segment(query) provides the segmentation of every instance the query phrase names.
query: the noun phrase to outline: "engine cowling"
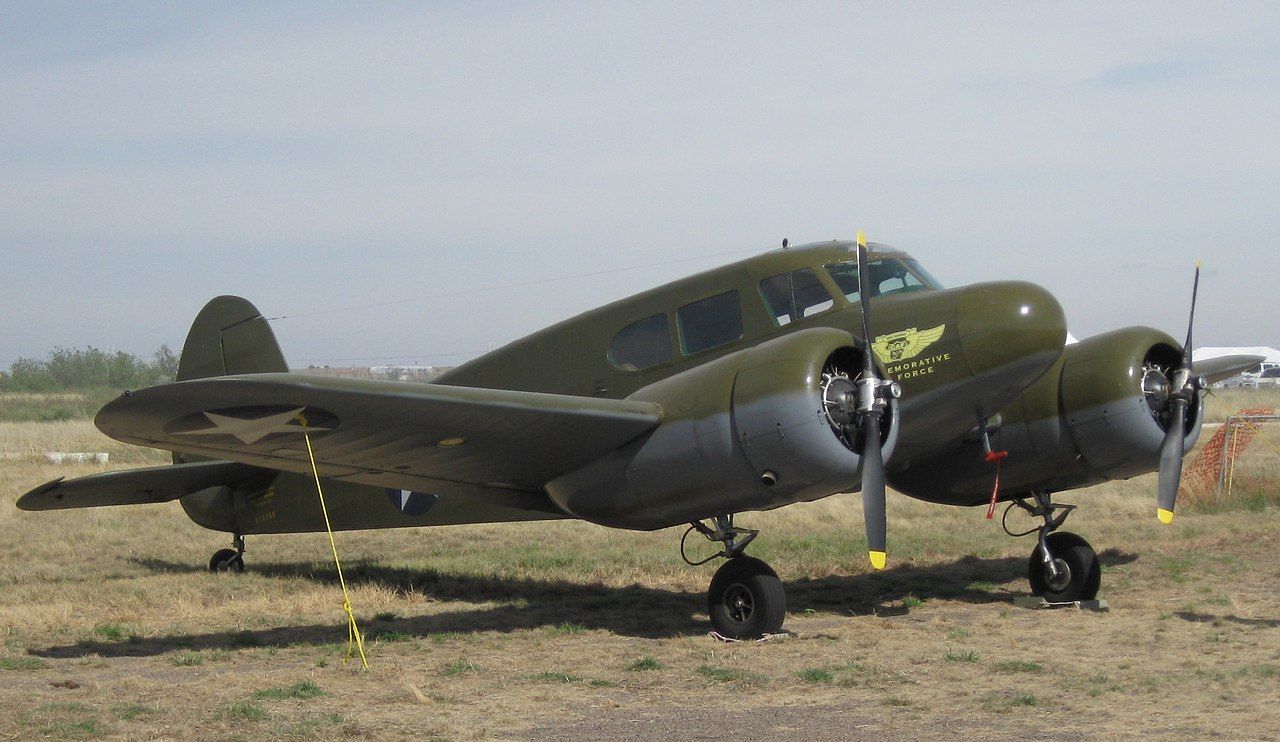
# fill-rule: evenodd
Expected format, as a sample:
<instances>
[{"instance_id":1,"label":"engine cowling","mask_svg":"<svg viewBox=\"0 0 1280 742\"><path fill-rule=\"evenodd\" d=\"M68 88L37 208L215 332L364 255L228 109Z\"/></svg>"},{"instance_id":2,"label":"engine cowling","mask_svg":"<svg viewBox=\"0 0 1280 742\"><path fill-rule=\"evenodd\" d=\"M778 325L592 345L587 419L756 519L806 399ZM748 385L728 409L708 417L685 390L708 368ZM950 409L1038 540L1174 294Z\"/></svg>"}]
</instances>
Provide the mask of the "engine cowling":
<instances>
[{"instance_id":1,"label":"engine cowling","mask_svg":"<svg viewBox=\"0 0 1280 742\"><path fill-rule=\"evenodd\" d=\"M1076 447L1090 469L1109 479L1124 479L1153 471L1170 421L1168 395L1173 374L1181 365L1181 353L1175 340L1151 328L1131 327L1087 339L1068 349L1060 385L1062 414ZM1190 450L1198 438L1203 416L1203 403L1198 399L1188 412L1183 433L1185 451Z\"/></svg>"},{"instance_id":2,"label":"engine cowling","mask_svg":"<svg viewBox=\"0 0 1280 742\"><path fill-rule=\"evenodd\" d=\"M1169 421L1166 386L1159 384L1181 365L1179 344L1167 334L1151 328L1131 327L1095 336L1066 347L1061 360L993 421L992 447L1009 452L1000 469L1000 490L1003 497L1022 496L1034 490L1056 492L1095 484L1108 479L1125 479L1157 470L1161 444ZM995 469L985 461L981 438L975 431L959 441L938 441L933 453L913 458L907 467L890 473L890 483L900 491L923 500L966 505L986 503L991 496ZM1203 412L1199 399L1188 411L1184 434L1184 449L1189 450L1198 438Z\"/></svg>"},{"instance_id":3,"label":"engine cowling","mask_svg":"<svg viewBox=\"0 0 1280 742\"><path fill-rule=\"evenodd\" d=\"M636 391L630 398L657 403L665 414L658 428L615 452L546 485L550 497L562 508L579 518L614 527L649 530L728 513L766 509L859 488L861 443L849 422L849 408L842 403L845 382L858 376L863 350L849 333L832 328L813 328L792 333L684 371ZM890 403L881 432L886 456L890 455L898 433L896 400Z\"/></svg>"}]
</instances>

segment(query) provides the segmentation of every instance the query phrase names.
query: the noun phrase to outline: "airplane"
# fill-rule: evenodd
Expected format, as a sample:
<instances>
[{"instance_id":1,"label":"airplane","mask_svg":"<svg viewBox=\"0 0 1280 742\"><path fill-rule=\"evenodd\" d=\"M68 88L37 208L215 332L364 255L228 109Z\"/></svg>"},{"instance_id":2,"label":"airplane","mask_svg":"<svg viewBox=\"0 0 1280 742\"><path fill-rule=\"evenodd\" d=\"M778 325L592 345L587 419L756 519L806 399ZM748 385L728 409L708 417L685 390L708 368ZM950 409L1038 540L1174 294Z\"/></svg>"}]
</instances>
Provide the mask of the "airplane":
<instances>
[{"instance_id":1,"label":"airplane","mask_svg":"<svg viewBox=\"0 0 1280 742\"><path fill-rule=\"evenodd\" d=\"M173 451L173 464L50 481L24 495L16 505L27 511L178 501L196 525L232 534L232 547L213 554L210 570L240 572L248 535L326 531L324 496L334 530L576 518L616 529L653 530L689 523L679 549L690 565L723 558L707 589L708 613L715 632L734 639L759 637L780 632L787 611L783 585L770 565L744 553L759 531L735 525L735 515L860 490L871 566L886 566L886 484L913 498L946 505L1021 508L1040 524L1022 535L1037 534L1028 569L1031 592L1053 602L1095 599L1102 576L1095 550L1078 535L1059 530L1075 506L1054 501L1053 494L1158 470L1158 517L1172 520L1183 455L1199 437L1206 384L1258 363L1255 357L1226 358L1193 370L1190 352L1198 267L1186 344L1150 327L1128 327L1069 344L1063 309L1049 291L1025 281L994 281L946 289L906 252L859 239L787 246L670 283L562 321L452 369L430 384L291 374L266 318L245 299L221 295L199 312L185 341L175 382L124 393L98 411L96 426L117 441ZM719 546L715 556L694 563L684 545L694 531Z\"/></svg>"}]
</instances>

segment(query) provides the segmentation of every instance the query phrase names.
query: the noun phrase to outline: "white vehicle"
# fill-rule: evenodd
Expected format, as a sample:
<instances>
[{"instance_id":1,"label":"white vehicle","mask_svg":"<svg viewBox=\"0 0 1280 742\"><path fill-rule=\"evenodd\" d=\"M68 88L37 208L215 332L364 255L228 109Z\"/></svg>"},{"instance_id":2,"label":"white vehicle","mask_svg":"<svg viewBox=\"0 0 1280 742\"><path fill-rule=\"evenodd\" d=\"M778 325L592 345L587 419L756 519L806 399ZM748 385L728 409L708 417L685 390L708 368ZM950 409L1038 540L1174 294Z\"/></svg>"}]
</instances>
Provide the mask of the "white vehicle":
<instances>
[{"instance_id":1,"label":"white vehicle","mask_svg":"<svg viewBox=\"0 0 1280 742\"><path fill-rule=\"evenodd\" d=\"M1280 362L1263 361L1259 366L1258 370L1245 372L1240 375L1240 386L1248 388L1258 388L1265 385L1280 385Z\"/></svg>"}]
</instances>

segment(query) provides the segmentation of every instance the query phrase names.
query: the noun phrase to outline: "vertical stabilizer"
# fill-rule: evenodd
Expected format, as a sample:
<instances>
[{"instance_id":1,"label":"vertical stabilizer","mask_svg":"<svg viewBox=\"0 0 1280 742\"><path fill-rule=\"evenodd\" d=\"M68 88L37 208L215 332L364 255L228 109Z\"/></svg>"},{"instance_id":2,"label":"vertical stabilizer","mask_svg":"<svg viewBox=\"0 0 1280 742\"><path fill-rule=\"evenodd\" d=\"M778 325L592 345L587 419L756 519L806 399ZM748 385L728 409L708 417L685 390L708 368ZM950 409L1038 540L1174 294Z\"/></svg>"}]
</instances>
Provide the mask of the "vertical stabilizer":
<instances>
[{"instance_id":1,"label":"vertical stabilizer","mask_svg":"<svg viewBox=\"0 0 1280 742\"><path fill-rule=\"evenodd\" d=\"M220 296L209 301L197 316L188 334L181 354L177 376L178 381L236 374L289 371L270 325L253 304L244 299L233 296Z\"/></svg>"}]
</instances>

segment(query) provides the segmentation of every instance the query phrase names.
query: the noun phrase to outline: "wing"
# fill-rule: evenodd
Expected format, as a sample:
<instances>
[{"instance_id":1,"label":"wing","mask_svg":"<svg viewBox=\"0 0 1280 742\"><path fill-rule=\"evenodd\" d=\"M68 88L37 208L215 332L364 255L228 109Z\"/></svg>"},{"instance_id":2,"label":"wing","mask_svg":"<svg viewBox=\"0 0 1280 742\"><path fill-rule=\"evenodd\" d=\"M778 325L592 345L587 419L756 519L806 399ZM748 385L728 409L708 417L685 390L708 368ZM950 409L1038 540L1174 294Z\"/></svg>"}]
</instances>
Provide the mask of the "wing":
<instances>
[{"instance_id":1,"label":"wing","mask_svg":"<svg viewBox=\"0 0 1280 742\"><path fill-rule=\"evenodd\" d=\"M662 418L662 409L651 403L515 391L312 376L287 373L264 373L185 381L148 388L116 398L99 412L95 423L106 435L125 442L267 468L309 474L311 465L302 431L309 433L321 476L349 482L443 494L475 492L476 488L540 492L546 483L584 465L655 428Z\"/></svg>"},{"instance_id":2,"label":"wing","mask_svg":"<svg viewBox=\"0 0 1280 742\"><path fill-rule=\"evenodd\" d=\"M1193 366L1196 373L1205 377L1209 383L1225 380L1257 366L1262 362L1266 360L1266 356L1248 355L1232 355L1230 356L1222 356L1194 362Z\"/></svg>"}]
</instances>

